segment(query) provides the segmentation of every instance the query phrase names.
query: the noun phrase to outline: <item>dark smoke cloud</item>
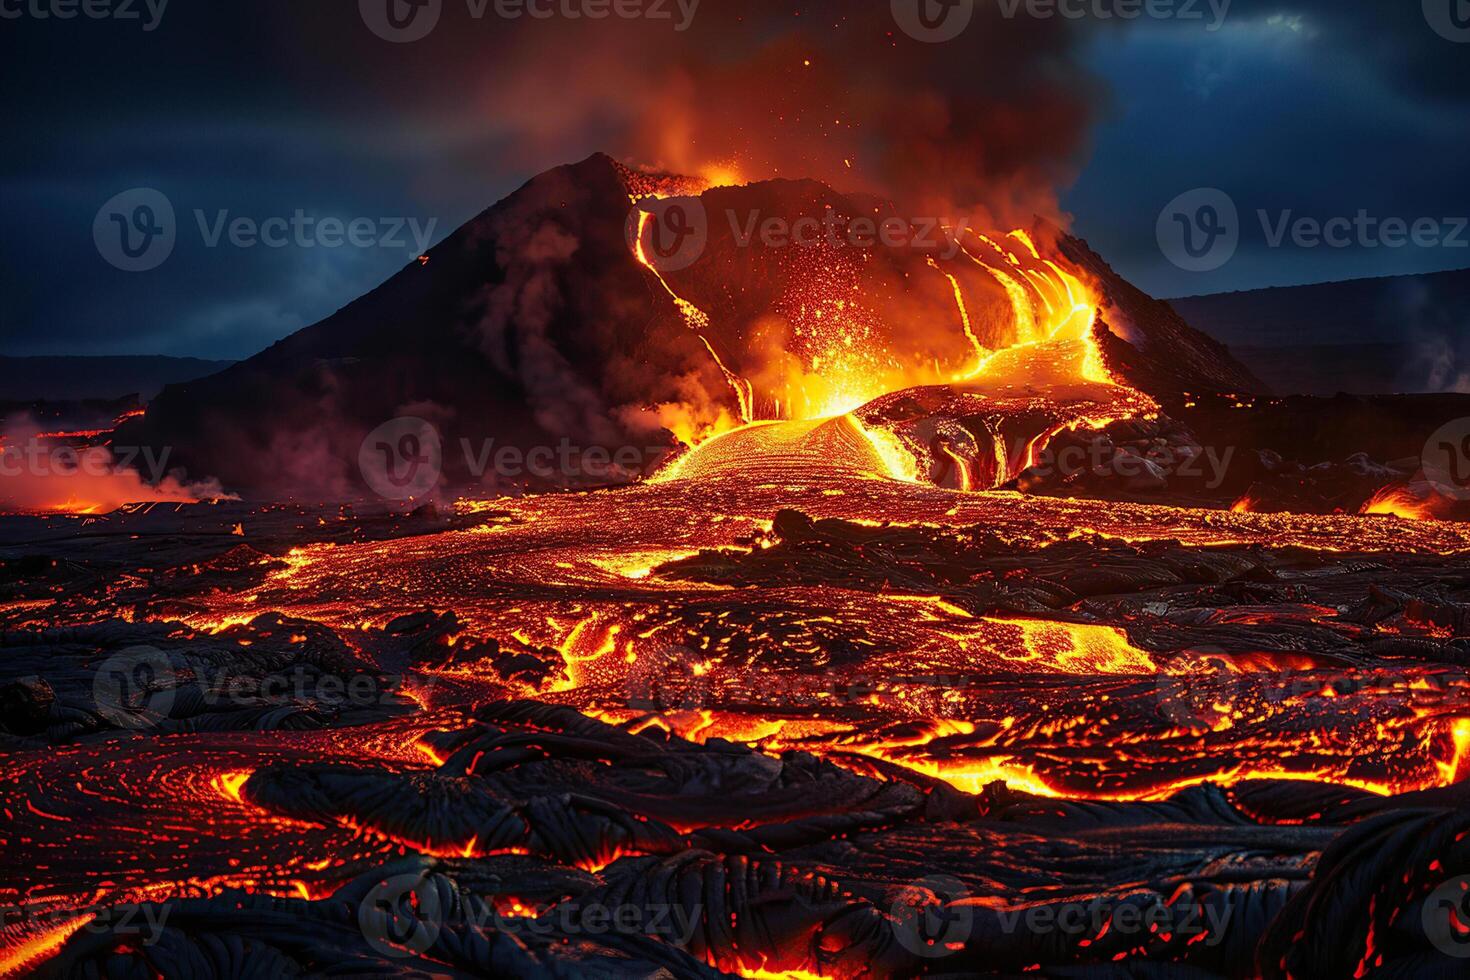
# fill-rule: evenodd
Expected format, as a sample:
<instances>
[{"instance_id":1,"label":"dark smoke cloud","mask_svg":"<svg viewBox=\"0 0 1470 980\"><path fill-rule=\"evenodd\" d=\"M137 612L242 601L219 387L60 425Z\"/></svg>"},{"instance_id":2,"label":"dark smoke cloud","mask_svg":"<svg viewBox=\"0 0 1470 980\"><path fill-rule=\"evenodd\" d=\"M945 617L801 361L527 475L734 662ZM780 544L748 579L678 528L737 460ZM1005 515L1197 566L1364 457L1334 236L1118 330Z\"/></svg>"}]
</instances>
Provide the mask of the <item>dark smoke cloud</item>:
<instances>
[{"instance_id":1,"label":"dark smoke cloud","mask_svg":"<svg viewBox=\"0 0 1470 980\"><path fill-rule=\"evenodd\" d=\"M942 44L920 43L897 27L888 2L840 0L788 3L703 0L688 31L675 31L668 21L473 20L462 4L447 0L439 27L424 41L395 47L360 35L321 53L327 58L376 59L396 83L371 98L433 122L457 169L474 162L535 172L600 149L631 162L689 174L732 166L745 179L814 177L841 189L877 192L918 213L988 212L1021 221L1037 211L1054 216L1054 191L1073 179L1084 155L1100 88L1074 58L1080 28L1061 19L1002 18L997 4L979 3L973 21L958 39ZM354 90L327 93L360 112L364 93ZM331 32L334 24L320 10L310 15L318 32ZM457 95L448 102L446 78Z\"/></svg>"}]
</instances>

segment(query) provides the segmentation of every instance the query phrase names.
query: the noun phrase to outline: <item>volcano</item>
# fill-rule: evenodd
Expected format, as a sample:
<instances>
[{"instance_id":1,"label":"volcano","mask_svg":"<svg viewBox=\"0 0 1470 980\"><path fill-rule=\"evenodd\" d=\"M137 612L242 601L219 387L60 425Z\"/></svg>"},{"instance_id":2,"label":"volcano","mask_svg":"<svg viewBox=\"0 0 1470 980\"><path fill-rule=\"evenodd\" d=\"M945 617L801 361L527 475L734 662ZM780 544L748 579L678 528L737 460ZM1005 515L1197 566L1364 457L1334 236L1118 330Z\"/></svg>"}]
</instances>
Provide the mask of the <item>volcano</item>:
<instances>
[{"instance_id":1,"label":"volcano","mask_svg":"<svg viewBox=\"0 0 1470 980\"><path fill-rule=\"evenodd\" d=\"M338 498L363 491L357 452L368 432L398 416L422 417L435 426L445 445L546 446L635 450L620 468L572 465L553 475L521 474L526 487L622 482L647 475L679 448L748 421L835 417L899 389L965 380L994 352L1060 337L1094 348L1110 378L1154 397L1190 392L1260 392L1264 388L1225 349L1123 280L1082 242L1046 224L1010 235L960 227L952 219L903 217L890 202L839 193L815 181L772 181L701 189L699 180L629 170L603 154L543 174L469 222L384 284L325 320L214 376L169 388L115 438L121 444L169 447L191 476L216 476L227 489L263 497ZM677 268L650 259L638 237L670 206L696 208L701 218L696 254ZM486 483L460 453L445 453L445 484L462 490ZM1042 371L994 364L985 382L1042 385ZM757 229L801 229L804 221L828 231L804 243L768 240ZM854 230L862 222L901 229L892 240Z\"/></svg>"}]
</instances>

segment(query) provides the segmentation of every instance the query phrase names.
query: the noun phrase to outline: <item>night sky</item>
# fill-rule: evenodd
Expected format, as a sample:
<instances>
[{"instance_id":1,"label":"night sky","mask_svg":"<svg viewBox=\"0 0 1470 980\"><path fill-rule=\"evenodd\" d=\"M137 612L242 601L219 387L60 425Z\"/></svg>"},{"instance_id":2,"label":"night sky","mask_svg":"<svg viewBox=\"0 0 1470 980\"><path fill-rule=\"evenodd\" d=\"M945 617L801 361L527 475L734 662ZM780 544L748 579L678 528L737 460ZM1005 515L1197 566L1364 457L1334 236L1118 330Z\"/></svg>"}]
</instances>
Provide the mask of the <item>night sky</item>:
<instances>
[{"instance_id":1,"label":"night sky","mask_svg":"<svg viewBox=\"0 0 1470 980\"><path fill-rule=\"evenodd\" d=\"M462 0L449 0L435 36L416 44L391 45L369 32L354 0L171 0L153 31L148 6L137 0L138 20L35 18L36 0L0 0L7 139L0 157L0 354L156 354L241 358L332 312L383 280L419 253L406 226L401 246L208 247L194 212L217 218L327 217L412 219L439 239L542 169L604 149L615 153L627 123L564 97L569 84L596 87L607 66L577 58L575 46L542 44L562 23L467 22ZM1470 266L1470 229L1455 247L1267 247L1256 211L1312 217L1449 218L1470 215L1470 47L1437 34L1419 0L1283 3L1235 0L1218 31L1205 29L1214 14L1201 2L1202 19L1066 23L1068 69L1085 75L1092 118L1069 186L1056 188L1075 228L1120 271L1150 293L1170 296ZM1154 236L1160 210L1178 194L1199 187L1222 188L1240 208L1242 240L1235 258L1212 272L1185 272L1165 259ZM108 265L93 242L93 224L104 201L136 186L157 188L177 210L177 243L166 263L133 274ZM709 42L664 24L642 24L664 46ZM512 121L502 109L509 97L522 109Z\"/></svg>"}]
</instances>

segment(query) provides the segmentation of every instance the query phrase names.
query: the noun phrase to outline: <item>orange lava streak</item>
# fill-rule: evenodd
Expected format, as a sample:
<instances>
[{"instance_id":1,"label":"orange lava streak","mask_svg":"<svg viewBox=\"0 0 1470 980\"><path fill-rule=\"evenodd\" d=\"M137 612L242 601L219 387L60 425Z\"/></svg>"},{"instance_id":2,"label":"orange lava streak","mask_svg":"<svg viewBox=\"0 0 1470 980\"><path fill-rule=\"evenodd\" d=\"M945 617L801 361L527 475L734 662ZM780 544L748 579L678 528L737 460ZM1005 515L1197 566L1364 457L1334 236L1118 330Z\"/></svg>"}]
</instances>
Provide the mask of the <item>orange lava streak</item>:
<instances>
[{"instance_id":1,"label":"orange lava streak","mask_svg":"<svg viewBox=\"0 0 1470 980\"><path fill-rule=\"evenodd\" d=\"M84 914L69 922L34 936L15 946L5 950L0 958L0 977L21 976L56 954L69 938L93 919L93 914Z\"/></svg>"},{"instance_id":2,"label":"orange lava streak","mask_svg":"<svg viewBox=\"0 0 1470 980\"><path fill-rule=\"evenodd\" d=\"M1360 513L1364 515L1384 515L1419 521L1435 519L1431 501L1414 495L1406 487L1395 486L1382 488L1361 508Z\"/></svg>"},{"instance_id":3,"label":"orange lava streak","mask_svg":"<svg viewBox=\"0 0 1470 980\"><path fill-rule=\"evenodd\" d=\"M636 260L649 271L673 301L689 327L702 341L736 398L742 423L750 423L753 418L751 384L730 370L716 352L707 335L710 324L709 315L678 295L648 257L645 247L646 234L649 223L654 217L653 213L645 210L640 212L634 247ZM689 446L729 428L723 419L706 421L698 430L675 431L675 435Z\"/></svg>"},{"instance_id":4,"label":"orange lava streak","mask_svg":"<svg viewBox=\"0 0 1470 980\"><path fill-rule=\"evenodd\" d=\"M955 276L942 270L931 256L928 260L928 265L945 276L952 288L965 335L975 350L977 357L976 367L970 372L955 375L953 380L962 380L978 372L983 364L988 352L973 332L972 324L959 281Z\"/></svg>"}]
</instances>

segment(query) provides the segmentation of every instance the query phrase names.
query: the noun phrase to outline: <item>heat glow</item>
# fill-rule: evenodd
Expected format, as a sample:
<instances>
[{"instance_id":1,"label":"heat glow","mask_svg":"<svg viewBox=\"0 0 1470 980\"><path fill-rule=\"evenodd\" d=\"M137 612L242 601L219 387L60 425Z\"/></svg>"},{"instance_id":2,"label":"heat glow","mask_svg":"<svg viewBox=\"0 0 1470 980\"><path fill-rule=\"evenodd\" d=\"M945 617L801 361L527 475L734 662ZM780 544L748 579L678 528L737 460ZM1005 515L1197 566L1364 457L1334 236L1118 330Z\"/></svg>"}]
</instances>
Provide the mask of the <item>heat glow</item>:
<instances>
[{"instance_id":1,"label":"heat glow","mask_svg":"<svg viewBox=\"0 0 1470 980\"><path fill-rule=\"evenodd\" d=\"M1100 425L1152 405L1146 397L1118 383L1105 368L1094 332L1099 304L1097 292L1082 276L1043 256L1032 237L1022 229L994 238L971 229L944 229L960 245L959 260L977 267L1002 287L1010 310L1009 342L992 350L977 335L961 279L929 256L926 271L942 280L955 302L955 316L932 329L962 333L969 354L961 364L921 363L906 352L880 344L870 317L852 295L852 283L830 263L818 265L802 278L803 290L780 305L788 311L793 335L754 336L748 343L777 347L759 356L769 366L757 376L741 375L734 352L721 350L708 313L679 293L651 256L655 214L640 209L633 237L634 255L661 292L669 297L689 330L697 334L728 389L737 412L699 419L667 405L659 410L678 439L691 447L739 428L779 421L808 422L843 416L888 393L917 386L948 384L960 389L1034 383L1102 385L1116 392L1112 400L1130 402L1129 412L1119 413L1100 405L1093 418L1074 419L1034 441L1031 456L1059 429L1078 424ZM890 460L882 469L891 476L914 469L893 457L904 452L896 443L879 449ZM664 196L644 186L635 203ZM1012 474L1014 467L998 466L997 481ZM1043 378L1035 374L1039 364L1047 365Z\"/></svg>"}]
</instances>

